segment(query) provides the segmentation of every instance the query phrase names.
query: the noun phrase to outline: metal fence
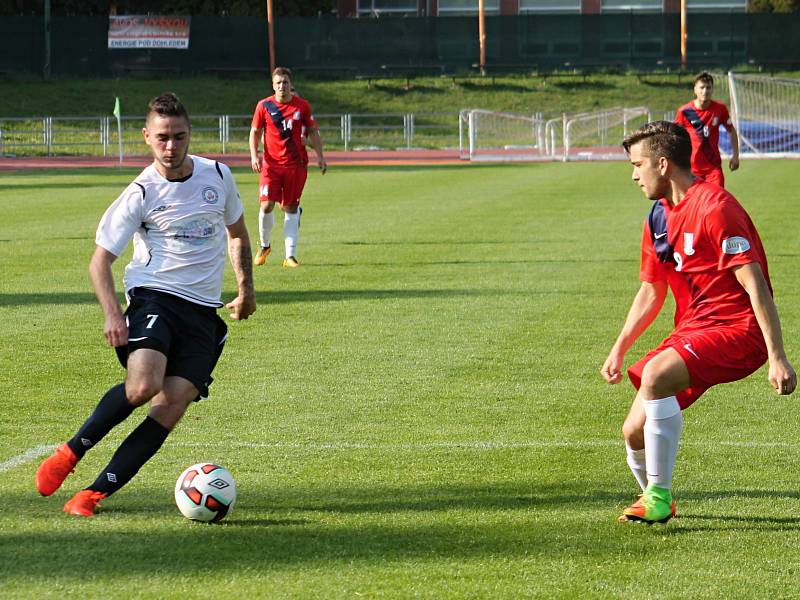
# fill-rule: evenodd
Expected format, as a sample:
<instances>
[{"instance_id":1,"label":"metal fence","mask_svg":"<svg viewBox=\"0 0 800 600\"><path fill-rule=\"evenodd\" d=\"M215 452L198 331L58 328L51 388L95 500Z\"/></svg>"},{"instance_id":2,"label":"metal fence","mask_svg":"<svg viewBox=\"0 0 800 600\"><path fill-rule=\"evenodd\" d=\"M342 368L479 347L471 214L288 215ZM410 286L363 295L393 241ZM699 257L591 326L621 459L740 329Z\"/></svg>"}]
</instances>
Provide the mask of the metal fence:
<instances>
[{"instance_id":1,"label":"metal fence","mask_svg":"<svg viewBox=\"0 0 800 600\"><path fill-rule=\"evenodd\" d=\"M147 155L148 151L141 133L144 117L121 117L121 128L114 117L45 117L0 118L0 156L40 156L71 155L114 156L121 151L124 156ZM387 113L383 114L321 114L316 116L326 148L344 150L434 148L454 148L458 146L458 113ZM247 153L251 115L201 115L192 117L192 151L224 154Z\"/></svg>"},{"instance_id":2,"label":"metal fence","mask_svg":"<svg viewBox=\"0 0 800 600\"><path fill-rule=\"evenodd\" d=\"M108 17L53 16L47 36L40 16L7 16L0 19L0 74L24 73L42 75L45 66L46 46L50 48L48 68L54 77L182 77L195 75L253 77L263 80L269 69L266 20L258 17L191 17L191 42L187 50L131 49L120 50L107 48ZM342 19L331 16L309 17L283 17L275 23L275 48L277 63L290 64L299 76L327 77L437 75L445 73L474 73L479 57L478 20L469 14L443 17L423 17ZM486 67L491 73L537 71L569 68L659 70L680 65L681 33L680 14L656 11L606 11L604 1L602 14L563 14L489 15L485 19ZM692 71L749 64L787 68L800 65L800 44L796 43L800 25L800 13L700 12L701 1L690 13L686 55Z\"/></svg>"}]
</instances>

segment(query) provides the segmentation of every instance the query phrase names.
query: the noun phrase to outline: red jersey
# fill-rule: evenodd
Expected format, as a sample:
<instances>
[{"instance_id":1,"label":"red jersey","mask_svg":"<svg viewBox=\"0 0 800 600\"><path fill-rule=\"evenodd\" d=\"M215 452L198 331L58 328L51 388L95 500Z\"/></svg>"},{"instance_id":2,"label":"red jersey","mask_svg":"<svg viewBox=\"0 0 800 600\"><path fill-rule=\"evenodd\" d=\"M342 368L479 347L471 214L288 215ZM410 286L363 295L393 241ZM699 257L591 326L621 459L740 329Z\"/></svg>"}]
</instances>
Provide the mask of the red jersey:
<instances>
[{"instance_id":1,"label":"red jersey","mask_svg":"<svg viewBox=\"0 0 800 600\"><path fill-rule=\"evenodd\" d=\"M305 166L308 162L308 156L301 139L304 128L316 127L310 104L295 94L288 103L279 104L274 95L259 101L255 109L251 125L252 129L264 129L264 163L282 166Z\"/></svg>"},{"instance_id":2,"label":"red jersey","mask_svg":"<svg viewBox=\"0 0 800 600\"><path fill-rule=\"evenodd\" d=\"M721 164L721 158L719 150L719 127L724 126L728 128L732 123L727 107L722 103L712 100L709 106L704 109L697 109L692 101L679 108L675 117L675 122L687 129L691 139L692 145L691 166L694 173L701 176L708 171L720 168Z\"/></svg>"},{"instance_id":3,"label":"red jersey","mask_svg":"<svg viewBox=\"0 0 800 600\"><path fill-rule=\"evenodd\" d=\"M698 179L690 188L682 201L672 208L665 198L655 202L644 224L643 231L640 277L645 282L667 281L676 301L675 326L682 330L701 329L710 325L727 325L749 328L758 326L749 296L730 268L757 261L771 290L766 257L758 232L745 210L733 196L723 189Z\"/></svg>"}]
</instances>

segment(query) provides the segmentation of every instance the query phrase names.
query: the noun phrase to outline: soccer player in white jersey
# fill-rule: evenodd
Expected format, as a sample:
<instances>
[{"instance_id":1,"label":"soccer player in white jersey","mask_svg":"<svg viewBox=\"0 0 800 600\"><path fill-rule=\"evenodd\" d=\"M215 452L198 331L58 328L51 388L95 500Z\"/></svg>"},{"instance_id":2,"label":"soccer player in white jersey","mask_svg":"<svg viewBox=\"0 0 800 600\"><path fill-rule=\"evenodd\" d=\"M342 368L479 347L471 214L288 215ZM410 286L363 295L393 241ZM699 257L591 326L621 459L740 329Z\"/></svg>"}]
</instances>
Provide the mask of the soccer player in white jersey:
<instances>
[{"instance_id":1,"label":"soccer player in white jersey","mask_svg":"<svg viewBox=\"0 0 800 600\"><path fill-rule=\"evenodd\" d=\"M126 419L137 407L151 403L145 420L125 439L95 481L65 503L64 512L91 517L102 500L125 485L158 450L191 403L207 396L213 370L227 338L227 326L217 314L221 301L226 245L238 286L238 296L226 305L233 320L247 319L256 310L250 242L243 215L243 206L230 170L223 164L187 153L192 130L186 109L175 94L165 93L150 101L143 134L154 159L105 212L96 233L96 248L89 267L91 280L105 317L104 335L128 371L124 382L111 388L76 434L40 465L35 478L37 490L46 497L54 493L88 450L95 446L112 428ZM124 273L124 287L128 305L124 314L116 295L111 266L133 238L134 254Z\"/></svg>"}]
</instances>

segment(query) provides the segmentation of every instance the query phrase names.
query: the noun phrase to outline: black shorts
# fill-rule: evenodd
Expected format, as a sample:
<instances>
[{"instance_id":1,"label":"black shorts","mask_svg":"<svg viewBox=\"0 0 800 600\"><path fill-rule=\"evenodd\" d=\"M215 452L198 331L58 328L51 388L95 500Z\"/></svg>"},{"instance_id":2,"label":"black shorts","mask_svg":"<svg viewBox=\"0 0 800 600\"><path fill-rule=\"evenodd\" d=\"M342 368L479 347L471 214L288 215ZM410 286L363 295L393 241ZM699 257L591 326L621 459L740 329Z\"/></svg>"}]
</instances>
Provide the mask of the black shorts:
<instances>
[{"instance_id":1,"label":"black shorts","mask_svg":"<svg viewBox=\"0 0 800 600\"><path fill-rule=\"evenodd\" d=\"M146 348L158 351L167 357L166 376L178 376L188 380L199 390L198 401L208 396L208 387L213 380L211 374L222 352L227 336L227 327L214 308L199 305L170 294L144 288L133 288L127 292L130 302L125 314L128 327L128 345L116 348L118 357L123 367L127 366L128 355L137 349Z\"/></svg>"}]
</instances>

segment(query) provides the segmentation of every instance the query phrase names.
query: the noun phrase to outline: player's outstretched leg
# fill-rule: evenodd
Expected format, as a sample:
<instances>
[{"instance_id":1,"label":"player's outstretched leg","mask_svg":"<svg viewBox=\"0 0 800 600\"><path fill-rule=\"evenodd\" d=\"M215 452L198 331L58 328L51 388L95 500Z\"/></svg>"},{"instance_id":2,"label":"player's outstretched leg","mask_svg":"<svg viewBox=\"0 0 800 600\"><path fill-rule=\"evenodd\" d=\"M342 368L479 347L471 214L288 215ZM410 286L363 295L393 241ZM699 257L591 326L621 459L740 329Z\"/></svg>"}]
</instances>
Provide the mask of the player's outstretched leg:
<instances>
[{"instance_id":1,"label":"player's outstretched leg","mask_svg":"<svg viewBox=\"0 0 800 600\"><path fill-rule=\"evenodd\" d=\"M113 456L111 460L98 477L88 488L79 492L69 501L64 505L64 511L71 514L83 516L92 516L99 501L114 493L130 481L140 469L161 447L171 431L163 426L149 415L123 442Z\"/></svg>"},{"instance_id":2,"label":"player's outstretched leg","mask_svg":"<svg viewBox=\"0 0 800 600\"><path fill-rule=\"evenodd\" d=\"M659 523L665 523L671 519L674 515L675 505L672 499L671 490L650 484L641 496L631 505L625 509L619 518L619 522L643 522L648 524Z\"/></svg>"},{"instance_id":3,"label":"player's outstretched leg","mask_svg":"<svg viewBox=\"0 0 800 600\"><path fill-rule=\"evenodd\" d=\"M74 469L78 461L83 457L87 450L96 444L115 426L126 419L134 409L125 396L125 385L121 383L108 390L99 402L92 414L81 427L72 439L58 448L54 454L42 463L36 473L35 482L38 492L44 496L49 496L59 489L65 479Z\"/></svg>"}]
</instances>

